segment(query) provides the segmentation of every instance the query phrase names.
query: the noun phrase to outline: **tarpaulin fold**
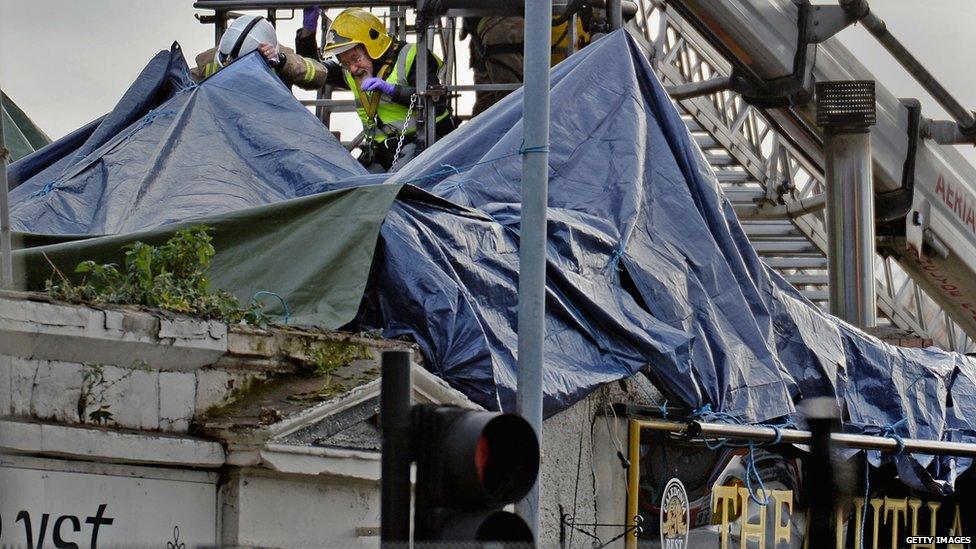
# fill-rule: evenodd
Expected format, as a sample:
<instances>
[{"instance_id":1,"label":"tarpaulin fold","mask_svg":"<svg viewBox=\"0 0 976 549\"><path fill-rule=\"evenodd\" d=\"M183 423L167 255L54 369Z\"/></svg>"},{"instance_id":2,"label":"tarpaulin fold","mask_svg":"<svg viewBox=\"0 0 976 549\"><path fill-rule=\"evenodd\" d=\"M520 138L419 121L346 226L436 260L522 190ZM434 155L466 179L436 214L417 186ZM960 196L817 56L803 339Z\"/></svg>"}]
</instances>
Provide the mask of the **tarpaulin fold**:
<instances>
[{"instance_id":1,"label":"tarpaulin fold","mask_svg":"<svg viewBox=\"0 0 976 549\"><path fill-rule=\"evenodd\" d=\"M0 103L2 107L0 114L3 118L3 143L9 154L8 162L16 161L50 144L51 140L30 118L7 94L0 90Z\"/></svg>"}]
</instances>

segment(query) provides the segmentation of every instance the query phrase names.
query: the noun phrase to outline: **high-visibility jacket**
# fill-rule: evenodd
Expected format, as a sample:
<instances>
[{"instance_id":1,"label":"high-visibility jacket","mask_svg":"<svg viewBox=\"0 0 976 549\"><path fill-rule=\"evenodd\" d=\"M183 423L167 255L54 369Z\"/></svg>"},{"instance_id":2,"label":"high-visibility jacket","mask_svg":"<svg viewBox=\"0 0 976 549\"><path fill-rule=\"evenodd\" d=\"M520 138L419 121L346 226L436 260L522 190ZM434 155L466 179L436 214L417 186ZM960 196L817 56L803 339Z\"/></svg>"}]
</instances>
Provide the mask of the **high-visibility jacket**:
<instances>
[{"instance_id":1,"label":"high-visibility jacket","mask_svg":"<svg viewBox=\"0 0 976 549\"><path fill-rule=\"evenodd\" d=\"M379 91L367 92L363 91L354 77L348 71L342 70L346 85L353 92L357 112L362 122L367 137L379 142L398 137L402 131L406 137L416 134L417 108L416 104L409 118L407 116L409 106L396 102ZM394 63L381 64L375 74L389 83L404 87L415 87L414 83L409 81L409 75L414 65L417 52L417 44L408 44L400 47ZM451 115L450 109L445 109L434 119L439 122ZM439 68L444 63L435 56Z\"/></svg>"},{"instance_id":2,"label":"high-visibility jacket","mask_svg":"<svg viewBox=\"0 0 976 549\"><path fill-rule=\"evenodd\" d=\"M280 51L284 56L284 61L275 67L276 72L286 84L300 87L304 89L315 90L319 89L325 85L328 75L328 70L326 66L314 59L300 56L287 47L279 46ZM217 72L222 67L215 61L216 47L207 50L197 55L196 59L197 66L191 70L191 76L197 81L203 80Z\"/></svg>"}]
</instances>

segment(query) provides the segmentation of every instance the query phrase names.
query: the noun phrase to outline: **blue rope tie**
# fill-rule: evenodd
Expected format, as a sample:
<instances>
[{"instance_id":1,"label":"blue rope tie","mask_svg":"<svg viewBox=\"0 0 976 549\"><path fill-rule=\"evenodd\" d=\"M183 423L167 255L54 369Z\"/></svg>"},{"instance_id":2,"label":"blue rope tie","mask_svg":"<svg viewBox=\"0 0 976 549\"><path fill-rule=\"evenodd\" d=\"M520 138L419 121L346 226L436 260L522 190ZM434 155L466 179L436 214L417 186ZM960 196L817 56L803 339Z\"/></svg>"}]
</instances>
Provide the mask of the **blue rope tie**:
<instances>
[{"instance_id":1,"label":"blue rope tie","mask_svg":"<svg viewBox=\"0 0 976 549\"><path fill-rule=\"evenodd\" d=\"M664 400L666 401L659 407L662 417L663 421L668 419L668 400Z\"/></svg>"},{"instance_id":2,"label":"blue rope tie","mask_svg":"<svg viewBox=\"0 0 976 549\"><path fill-rule=\"evenodd\" d=\"M523 140L518 150L518 154L523 155L527 154L550 153L549 148L547 145L531 147L526 147L524 140Z\"/></svg>"},{"instance_id":3,"label":"blue rope tie","mask_svg":"<svg viewBox=\"0 0 976 549\"><path fill-rule=\"evenodd\" d=\"M892 424L887 425L882 428L880 432L880 436L893 439L896 443L896 449L894 453L897 455L903 454L905 450L905 443L903 438L895 431L907 421L907 417L902 419Z\"/></svg>"},{"instance_id":4,"label":"blue rope tie","mask_svg":"<svg viewBox=\"0 0 976 549\"><path fill-rule=\"evenodd\" d=\"M765 507L771 502L767 494L764 484L755 463L755 453L754 455L755 444L749 440L748 445L749 451L747 460L746 477L746 485L750 499L758 505ZM764 499L760 500L756 495L756 491L753 487L751 481L753 476L758 483L760 492L762 492Z\"/></svg>"},{"instance_id":5,"label":"blue rope tie","mask_svg":"<svg viewBox=\"0 0 976 549\"><path fill-rule=\"evenodd\" d=\"M617 270L620 260L623 254L623 250L619 245L610 253L610 258L604 268L604 272L613 272Z\"/></svg>"},{"instance_id":6,"label":"blue rope tie","mask_svg":"<svg viewBox=\"0 0 976 549\"><path fill-rule=\"evenodd\" d=\"M705 446L713 451L725 447L748 448L748 453L746 457L746 474L745 483L751 500L761 506L767 506L770 501L760 474L756 465L755 450L756 446L772 446L782 443L783 429L797 428L795 424L790 418L778 424L763 423L756 424L756 426L769 428L774 431L774 438L767 442L758 444L751 440L744 443L731 441L727 439L718 439L714 442L704 438ZM729 413L713 411L710 403L693 410L689 415L689 419L710 422L719 422L746 425L741 419ZM762 500L757 495L757 490L754 486L754 481L763 496ZM660 407L664 413L664 406Z\"/></svg>"},{"instance_id":7,"label":"blue rope tie","mask_svg":"<svg viewBox=\"0 0 976 549\"><path fill-rule=\"evenodd\" d=\"M122 139L123 141L133 134L152 123L158 118L175 116L178 111L171 109L158 110L152 109L142 118L138 125L134 127L132 131ZM59 189L59 185L64 182L60 179L48 183L39 190L29 195L29 198L35 198L44 196L55 190Z\"/></svg>"},{"instance_id":8,"label":"blue rope tie","mask_svg":"<svg viewBox=\"0 0 976 549\"><path fill-rule=\"evenodd\" d=\"M459 175L462 173L459 169L454 166L450 164L444 163L439 164L442 168L451 170L455 173L453 174Z\"/></svg>"},{"instance_id":9,"label":"blue rope tie","mask_svg":"<svg viewBox=\"0 0 976 549\"><path fill-rule=\"evenodd\" d=\"M258 303L258 296L268 296L277 298L283 307L283 324L287 325L290 319L290 310L285 300L279 295L273 292L265 291L262 290L255 293L251 299L251 303Z\"/></svg>"},{"instance_id":10,"label":"blue rope tie","mask_svg":"<svg viewBox=\"0 0 976 549\"><path fill-rule=\"evenodd\" d=\"M46 184L40 189L29 195L29 198L34 198L44 196L54 190L59 181L51 181Z\"/></svg>"},{"instance_id":11,"label":"blue rope tie","mask_svg":"<svg viewBox=\"0 0 976 549\"><path fill-rule=\"evenodd\" d=\"M153 123L157 118L175 116L176 111L172 109L159 110L151 109L143 118L138 126L134 127L133 133Z\"/></svg>"}]
</instances>

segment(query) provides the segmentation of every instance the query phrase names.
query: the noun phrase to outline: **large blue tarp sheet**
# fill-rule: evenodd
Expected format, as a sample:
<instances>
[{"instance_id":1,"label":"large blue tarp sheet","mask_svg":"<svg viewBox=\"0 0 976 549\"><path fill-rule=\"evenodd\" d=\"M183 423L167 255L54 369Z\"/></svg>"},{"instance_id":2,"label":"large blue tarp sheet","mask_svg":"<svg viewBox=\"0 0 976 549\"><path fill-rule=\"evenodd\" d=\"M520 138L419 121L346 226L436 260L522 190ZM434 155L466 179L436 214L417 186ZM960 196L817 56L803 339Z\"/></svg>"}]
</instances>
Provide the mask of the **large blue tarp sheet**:
<instances>
[{"instance_id":1,"label":"large blue tarp sheet","mask_svg":"<svg viewBox=\"0 0 976 549\"><path fill-rule=\"evenodd\" d=\"M295 100L283 83L263 65L257 54L242 60L234 70L220 71L199 87L193 83L178 45L157 55L144 70L113 112L87 127L10 166L18 185L11 193L13 230L65 234L116 234L151 228L167 223L251 207L307 194L306 187L339 180L366 172L316 118Z\"/></svg>"},{"instance_id":2,"label":"large blue tarp sheet","mask_svg":"<svg viewBox=\"0 0 976 549\"><path fill-rule=\"evenodd\" d=\"M546 328L545 415L564 409L604 383L644 372L671 403L697 408L707 404L753 424L794 416L796 402L816 395L836 398L851 430L871 431L904 420L897 431L902 437L976 441L976 364L970 357L938 350L894 348L822 312L760 261L676 110L632 38L620 31L603 38L554 68L551 77L551 125ZM363 304L347 326L353 329L381 328L387 336L410 336L419 343L429 368L486 408L514 408L523 99L518 91L442 140L391 177L368 176L254 55L246 57L196 87L188 84L56 176L44 169L12 192L14 229L38 233L75 234L123 233L320 192L385 182L404 185L382 227ZM952 475L969 463L904 456L896 460L903 478L913 485L937 491L949 491Z\"/></svg>"}]
</instances>

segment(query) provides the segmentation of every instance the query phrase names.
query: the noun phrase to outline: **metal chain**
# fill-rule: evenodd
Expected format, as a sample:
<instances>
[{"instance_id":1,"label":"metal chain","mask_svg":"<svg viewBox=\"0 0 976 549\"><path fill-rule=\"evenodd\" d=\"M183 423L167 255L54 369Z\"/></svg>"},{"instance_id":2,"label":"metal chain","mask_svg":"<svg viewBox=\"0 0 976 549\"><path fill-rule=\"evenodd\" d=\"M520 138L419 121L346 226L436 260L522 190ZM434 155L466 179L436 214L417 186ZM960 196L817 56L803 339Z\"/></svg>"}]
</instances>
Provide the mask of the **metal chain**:
<instances>
[{"instance_id":1,"label":"metal chain","mask_svg":"<svg viewBox=\"0 0 976 549\"><path fill-rule=\"evenodd\" d=\"M403 145L406 132L415 106L418 98L418 94L412 94L410 101L399 137L393 160L391 164L391 168L396 165L398 159Z\"/></svg>"}]
</instances>

